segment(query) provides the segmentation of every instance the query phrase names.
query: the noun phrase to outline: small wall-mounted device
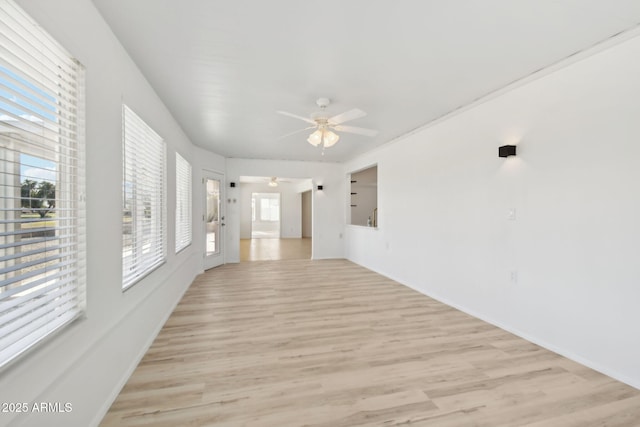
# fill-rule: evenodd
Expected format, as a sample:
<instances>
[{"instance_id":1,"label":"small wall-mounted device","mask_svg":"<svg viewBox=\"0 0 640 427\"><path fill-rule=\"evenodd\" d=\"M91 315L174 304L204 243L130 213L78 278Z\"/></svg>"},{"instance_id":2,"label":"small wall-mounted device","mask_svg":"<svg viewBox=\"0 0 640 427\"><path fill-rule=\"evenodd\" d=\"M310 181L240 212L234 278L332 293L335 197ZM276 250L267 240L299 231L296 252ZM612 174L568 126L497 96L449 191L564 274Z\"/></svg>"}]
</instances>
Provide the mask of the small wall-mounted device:
<instances>
[{"instance_id":1,"label":"small wall-mounted device","mask_svg":"<svg viewBox=\"0 0 640 427\"><path fill-rule=\"evenodd\" d=\"M507 145L499 147L499 157L504 157L515 156L516 154L516 146L514 145Z\"/></svg>"},{"instance_id":2,"label":"small wall-mounted device","mask_svg":"<svg viewBox=\"0 0 640 427\"><path fill-rule=\"evenodd\" d=\"M317 188L318 191L322 191L323 189L323 185L318 185Z\"/></svg>"},{"instance_id":3,"label":"small wall-mounted device","mask_svg":"<svg viewBox=\"0 0 640 427\"><path fill-rule=\"evenodd\" d=\"M230 182L230 187L233 188L236 186L235 182Z\"/></svg>"}]
</instances>

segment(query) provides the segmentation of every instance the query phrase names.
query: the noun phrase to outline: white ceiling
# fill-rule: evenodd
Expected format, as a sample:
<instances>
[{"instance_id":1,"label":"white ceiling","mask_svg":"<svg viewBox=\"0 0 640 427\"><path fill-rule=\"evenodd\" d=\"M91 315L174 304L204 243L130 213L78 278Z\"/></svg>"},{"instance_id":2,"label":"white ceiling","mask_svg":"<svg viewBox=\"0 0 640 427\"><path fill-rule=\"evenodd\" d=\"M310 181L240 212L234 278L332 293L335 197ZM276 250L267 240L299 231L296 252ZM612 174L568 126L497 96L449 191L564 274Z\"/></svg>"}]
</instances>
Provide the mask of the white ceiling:
<instances>
[{"instance_id":1,"label":"white ceiling","mask_svg":"<svg viewBox=\"0 0 640 427\"><path fill-rule=\"evenodd\" d=\"M640 23L640 0L348 0L303 1L299 0L250 1L246 0L92 0L193 143L227 157L300 160L344 161L404 134L527 75ZM280 139L282 135L307 126L304 122L275 113L278 109L305 116L317 110L315 100L319 97L330 97L329 113L339 113L357 107L369 115L346 124L380 130L376 138L342 133L340 141L321 156L321 150L306 143L307 132Z\"/></svg>"}]
</instances>

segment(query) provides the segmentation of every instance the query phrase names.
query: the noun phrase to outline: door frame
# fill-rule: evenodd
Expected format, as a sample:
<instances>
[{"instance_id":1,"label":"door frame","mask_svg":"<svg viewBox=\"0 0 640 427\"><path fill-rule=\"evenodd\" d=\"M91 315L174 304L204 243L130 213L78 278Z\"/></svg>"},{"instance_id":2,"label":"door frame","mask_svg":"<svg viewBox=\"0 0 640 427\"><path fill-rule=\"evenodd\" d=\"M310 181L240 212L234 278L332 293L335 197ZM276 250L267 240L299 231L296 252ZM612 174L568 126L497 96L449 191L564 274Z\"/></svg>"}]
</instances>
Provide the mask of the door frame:
<instances>
[{"instance_id":1,"label":"door frame","mask_svg":"<svg viewBox=\"0 0 640 427\"><path fill-rule=\"evenodd\" d=\"M202 172L201 191L203 207L201 232L204 237L204 243L202 248L203 258L203 270L207 270L225 264L225 225L226 221L225 204L225 175L217 171L207 169L203 169ZM219 220L218 235L216 235L218 246L218 250L216 254L207 256L207 224L206 220L207 208L207 179L218 180L220 184L219 191L219 201L218 214Z\"/></svg>"}]
</instances>

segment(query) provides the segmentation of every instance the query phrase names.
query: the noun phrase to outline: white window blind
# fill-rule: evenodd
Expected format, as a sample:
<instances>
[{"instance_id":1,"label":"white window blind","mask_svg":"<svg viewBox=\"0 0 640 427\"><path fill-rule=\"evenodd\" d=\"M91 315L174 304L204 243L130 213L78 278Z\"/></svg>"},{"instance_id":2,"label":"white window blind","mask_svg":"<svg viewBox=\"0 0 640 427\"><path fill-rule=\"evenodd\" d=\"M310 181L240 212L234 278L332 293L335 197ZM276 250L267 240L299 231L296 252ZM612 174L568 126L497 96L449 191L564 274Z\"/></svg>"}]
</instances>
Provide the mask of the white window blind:
<instances>
[{"instance_id":1,"label":"white window blind","mask_svg":"<svg viewBox=\"0 0 640 427\"><path fill-rule=\"evenodd\" d=\"M176 249L176 253L188 246L192 240L192 168L189 162L183 158L180 154L176 153Z\"/></svg>"},{"instance_id":2,"label":"white window blind","mask_svg":"<svg viewBox=\"0 0 640 427\"><path fill-rule=\"evenodd\" d=\"M11 0L1 0L0 5L0 345L0 367L5 365L82 314L85 306L85 280L84 141L83 67Z\"/></svg>"},{"instance_id":3,"label":"white window blind","mask_svg":"<svg viewBox=\"0 0 640 427\"><path fill-rule=\"evenodd\" d=\"M165 166L166 147L162 138L128 107L123 104L123 289L127 288L164 262L166 250L166 203L164 194L166 181Z\"/></svg>"}]
</instances>

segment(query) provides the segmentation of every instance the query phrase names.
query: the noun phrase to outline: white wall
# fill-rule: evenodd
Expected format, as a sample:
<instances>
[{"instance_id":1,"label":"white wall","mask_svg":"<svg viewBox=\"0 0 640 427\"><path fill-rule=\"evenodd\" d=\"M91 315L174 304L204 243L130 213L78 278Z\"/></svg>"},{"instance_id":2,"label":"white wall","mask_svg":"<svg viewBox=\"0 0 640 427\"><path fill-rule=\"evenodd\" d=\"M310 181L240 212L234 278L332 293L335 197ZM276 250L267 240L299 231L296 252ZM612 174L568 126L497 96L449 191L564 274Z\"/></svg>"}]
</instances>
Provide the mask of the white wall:
<instances>
[{"instance_id":1,"label":"white wall","mask_svg":"<svg viewBox=\"0 0 640 427\"><path fill-rule=\"evenodd\" d=\"M348 226L346 252L349 259L380 272L414 288L640 388L640 341L637 330L640 323L640 263L637 256L640 237L640 167L640 38L637 37L519 87L345 165L345 172L377 162L379 189L379 230ZM497 158L498 145L515 142L518 146L517 158ZM509 209L515 209L515 220L508 220Z\"/></svg>"},{"instance_id":2,"label":"white wall","mask_svg":"<svg viewBox=\"0 0 640 427\"><path fill-rule=\"evenodd\" d=\"M239 183L239 176L278 176L309 179L313 181L313 217L314 225L313 230L312 255L313 259L334 258L342 258L344 254L344 242L343 237L345 220L344 195L346 188L345 177L342 165L336 163L239 159L227 159L226 164L227 181ZM240 204L228 204L228 220L226 230L226 262L239 262L239 244L241 221ZM241 199L240 190L237 186L233 188L227 188L228 199ZM324 191L315 190L317 184L324 185ZM299 192L306 188L305 184L298 187Z\"/></svg>"},{"instance_id":3,"label":"white wall","mask_svg":"<svg viewBox=\"0 0 640 427\"><path fill-rule=\"evenodd\" d=\"M301 233L302 237L307 238L312 238L312 194L311 189L302 193L301 194L301 215L302 219L301 228Z\"/></svg>"},{"instance_id":4,"label":"white wall","mask_svg":"<svg viewBox=\"0 0 640 427\"><path fill-rule=\"evenodd\" d=\"M18 0L19 4L86 67L87 259L87 315L21 359L0 374L0 402L67 402L72 404L73 411L65 414L0 414L0 425L33 426L53 425L90 426L98 423L178 300L202 266L199 237L195 235L194 244L175 256L175 151L194 164L194 190L198 179L196 150L113 35L89 0ZM167 262L125 293L121 289L121 194L122 188L121 121L122 101L127 104L167 141L167 197L168 251ZM207 159L224 168L224 159L209 153ZM201 209L195 205L194 218L201 216Z\"/></svg>"}]
</instances>

